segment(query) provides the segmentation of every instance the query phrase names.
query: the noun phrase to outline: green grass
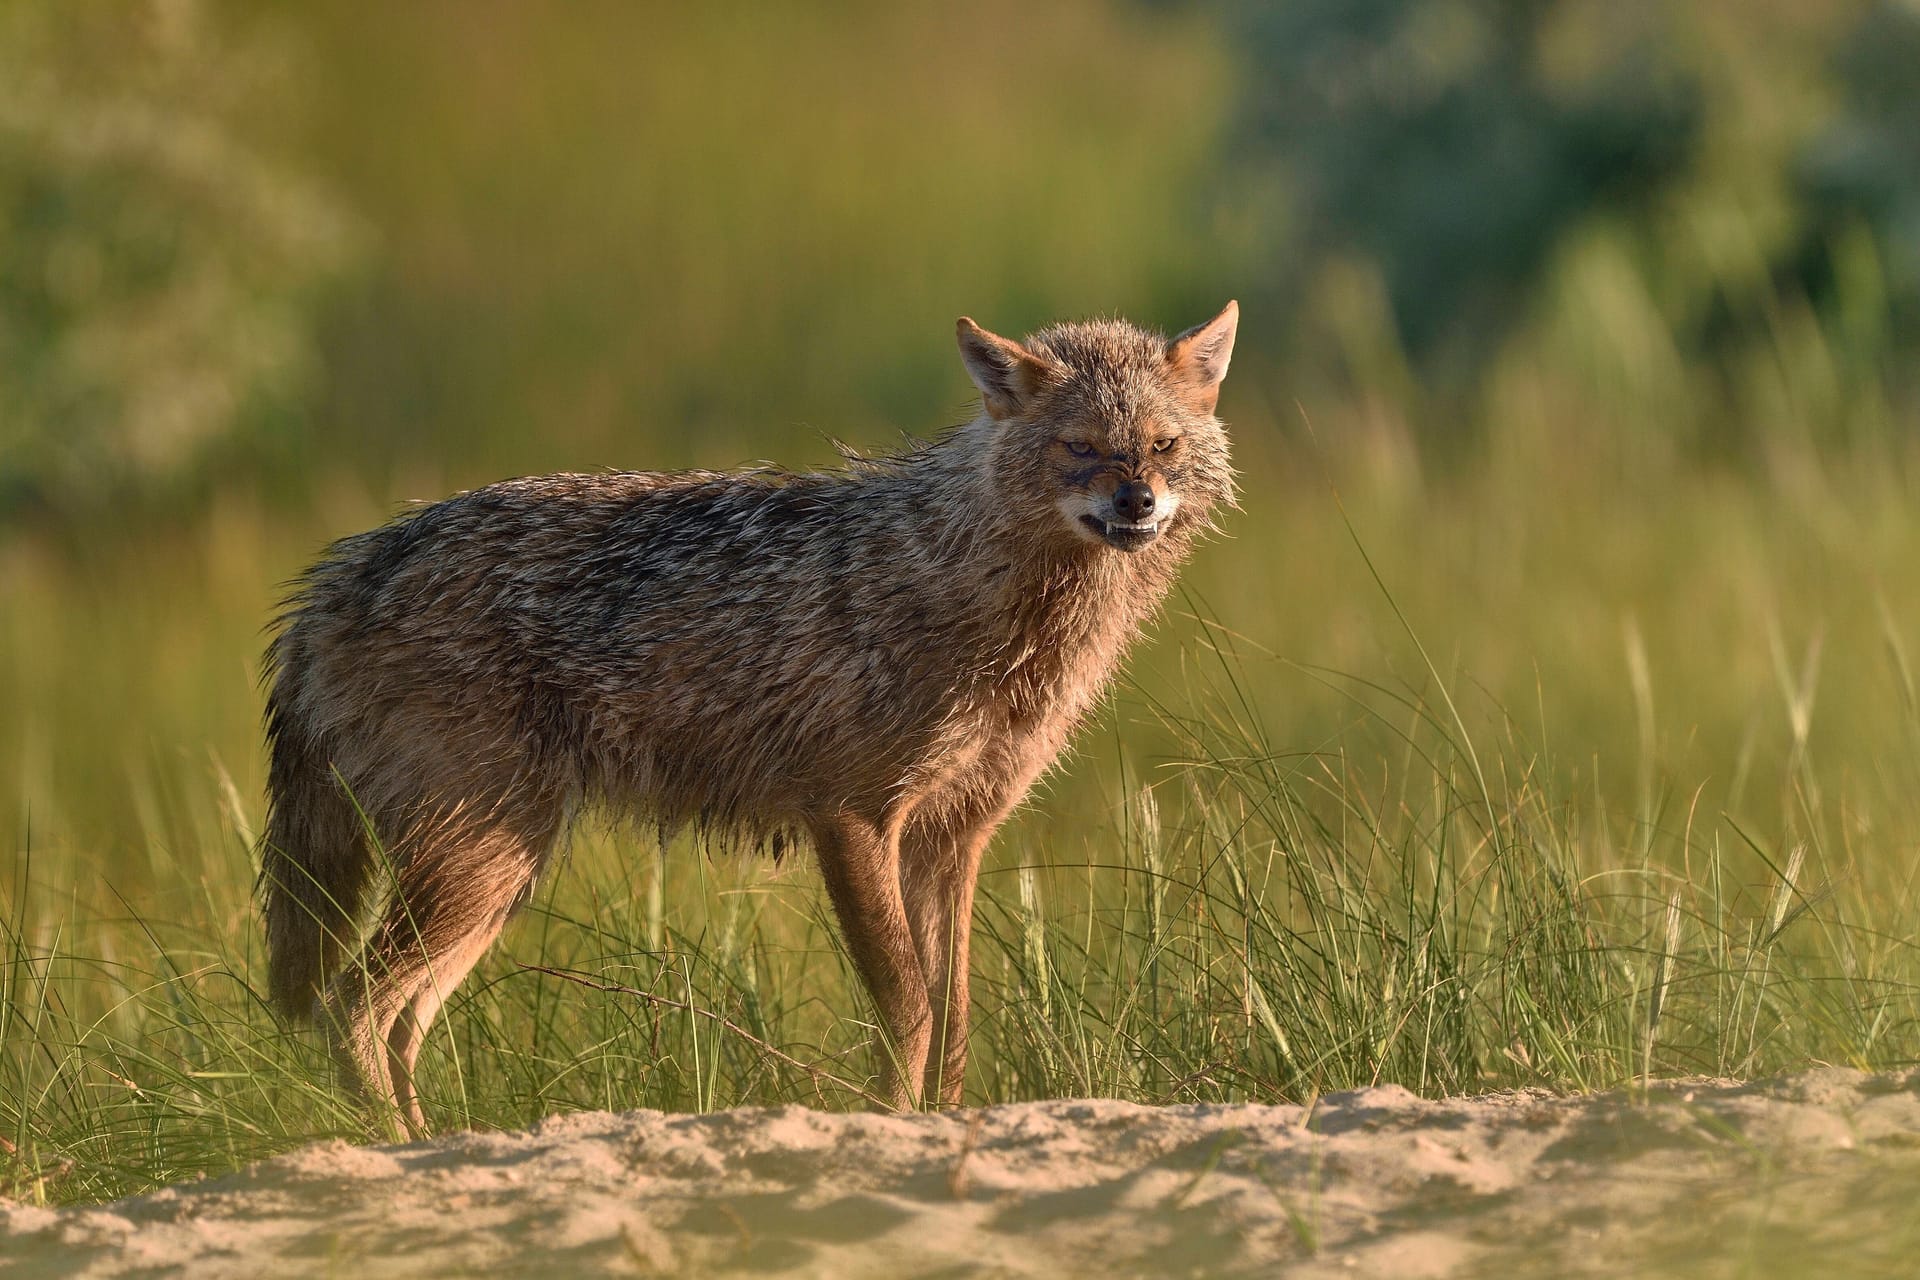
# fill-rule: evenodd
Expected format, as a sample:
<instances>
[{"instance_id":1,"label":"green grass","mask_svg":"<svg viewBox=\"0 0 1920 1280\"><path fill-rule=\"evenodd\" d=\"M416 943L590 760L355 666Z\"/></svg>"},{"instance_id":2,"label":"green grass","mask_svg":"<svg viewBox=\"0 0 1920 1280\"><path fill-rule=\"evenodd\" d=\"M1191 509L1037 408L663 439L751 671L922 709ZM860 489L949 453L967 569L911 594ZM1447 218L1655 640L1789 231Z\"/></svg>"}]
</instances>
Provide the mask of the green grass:
<instances>
[{"instance_id":1,"label":"green grass","mask_svg":"<svg viewBox=\"0 0 1920 1280\"><path fill-rule=\"evenodd\" d=\"M1679 1073L1752 1076L1824 1062L1883 1068L1920 1058L1920 960L1913 946L1916 720L1892 570L1847 576L1858 545L1810 554L1763 482L1673 486L1586 507L1566 489L1496 506L1486 479L1433 481L1413 500L1334 456L1352 497L1337 503L1323 476L1254 488L1241 536L1207 550L1157 640L1071 760L995 842L976 920L972 1102L1099 1094L1154 1102L1294 1099L1383 1081L1438 1095L1524 1084L1586 1090ZM44 573L20 559L7 649L19 708L9 761L23 782L12 871L0 894L0 1195L53 1202L97 1199L221 1169L325 1135L370 1140L388 1131L337 1096L311 1033L282 1028L264 1007L249 849L260 807L249 668L277 560L298 561L298 542L262 515L229 511L178 536L99 561L101 575ZM857 1107L874 1066L868 1013L805 858L773 865L682 842L666 849L589 826L437 1027L422 1063L428 1111L438 1126L516 1126L576 1108L709 1108L783 1102ZM1864 597L1880 616L1865 634L1835 625L1811 660L1784 635L1819 635L1819 618L1750 628L1715 648L1716 616L1768 591L1845 616ZM1533 649L1530 698L1513 679L1518 636L1589 606L1612 619L1581 642ZM1455 555L1513 528L1562 578L1501 575ZM1891 549L1907 544L1885 480L1856 486L1834 519L1888 522ZM1674 579L1660 596L1621 587L1655 563ZM61 724L115 766L84 769ZM1723 551L1685 555L1710 530Z\"/></svg>"}]
</instances>

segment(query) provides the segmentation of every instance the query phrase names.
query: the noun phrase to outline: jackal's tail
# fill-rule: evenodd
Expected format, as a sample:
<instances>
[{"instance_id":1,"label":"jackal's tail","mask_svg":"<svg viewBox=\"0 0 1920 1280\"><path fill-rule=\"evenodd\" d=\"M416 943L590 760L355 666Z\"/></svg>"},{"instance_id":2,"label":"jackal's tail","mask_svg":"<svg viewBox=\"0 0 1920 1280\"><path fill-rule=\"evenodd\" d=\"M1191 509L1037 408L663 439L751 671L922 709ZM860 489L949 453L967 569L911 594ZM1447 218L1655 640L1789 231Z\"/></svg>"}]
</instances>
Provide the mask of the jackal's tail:
<instances>
[{"instance_id":1,"label":"jackal's tail","mask_svg":"<svg viewBox=\"0 0 1920 1280\"><path fill-rule=\"evenodd\" d=\"M375 866L359 814L324 753L281 714L282 708L269 705L269 815L260 851L261 866L258 887L267 929L269 996L276 1007L293 1018L311 1017L328 980L341 968L357 938L357 921Z\"/></svg>"}]
</instances>

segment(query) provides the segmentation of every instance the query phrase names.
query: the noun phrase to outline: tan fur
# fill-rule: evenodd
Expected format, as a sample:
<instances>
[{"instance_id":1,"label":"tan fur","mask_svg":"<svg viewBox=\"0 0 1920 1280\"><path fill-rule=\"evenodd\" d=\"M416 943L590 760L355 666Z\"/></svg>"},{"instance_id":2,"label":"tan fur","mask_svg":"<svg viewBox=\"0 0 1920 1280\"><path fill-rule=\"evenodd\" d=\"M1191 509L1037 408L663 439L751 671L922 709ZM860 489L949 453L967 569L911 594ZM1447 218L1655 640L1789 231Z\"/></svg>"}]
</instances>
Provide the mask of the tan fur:
<instances>
[{"instance_id":1,"label":"tan fur","mask_svg":"<svg viewBox=\"0 0 1920 1280\"><path fill-rule=\"evenodd\" d=\"M348 1078L423 1127L411 1077L421 1042L443 1001L500 933L581 804L746 840L809 843L889 1043L883 1088L898 1106L959 1102L966 1058L968 938L979 859L993 831L1058 755L1214 514L1233 499L1226 435L1212 413L1238 319L1233 307L1172 343L1118 321L1053 326L1018 344L961 321L961 353L983 397L983 415L930 444L826 473L617 473L519 478L458 495L336 544L300 581L269 650L270 812L261 872L273 998L291 1014L320 1013ZM1112 528L1118 501L1167 513L1155 534ZM376 882L392 886L364 941L358 925Z\"/></svg>"}]
</instances>

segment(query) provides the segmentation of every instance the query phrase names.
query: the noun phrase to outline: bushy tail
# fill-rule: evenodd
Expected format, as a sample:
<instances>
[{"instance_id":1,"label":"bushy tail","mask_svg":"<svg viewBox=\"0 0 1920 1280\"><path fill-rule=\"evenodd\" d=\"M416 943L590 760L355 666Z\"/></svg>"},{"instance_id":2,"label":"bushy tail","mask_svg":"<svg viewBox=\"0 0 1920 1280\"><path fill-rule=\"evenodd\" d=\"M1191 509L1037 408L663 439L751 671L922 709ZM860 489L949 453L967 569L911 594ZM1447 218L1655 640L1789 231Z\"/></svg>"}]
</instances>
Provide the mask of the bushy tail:
<instances>
[{"instance_id":1,"label":"bushy tail","mask_svg":"<svg viewBox=\"0 0 1920 1280\"><path fill-rule=\"evenodd\" d=\"M261 865L258 887L267 930L269 995L276 1007L292 1018L311 1017L326 983L345 963L348 949L355 944L361 905L375 868L359 815L324 754L274 712L269 712L270 759L268 824L260 849Z\"/></svg>"}]
</instances>

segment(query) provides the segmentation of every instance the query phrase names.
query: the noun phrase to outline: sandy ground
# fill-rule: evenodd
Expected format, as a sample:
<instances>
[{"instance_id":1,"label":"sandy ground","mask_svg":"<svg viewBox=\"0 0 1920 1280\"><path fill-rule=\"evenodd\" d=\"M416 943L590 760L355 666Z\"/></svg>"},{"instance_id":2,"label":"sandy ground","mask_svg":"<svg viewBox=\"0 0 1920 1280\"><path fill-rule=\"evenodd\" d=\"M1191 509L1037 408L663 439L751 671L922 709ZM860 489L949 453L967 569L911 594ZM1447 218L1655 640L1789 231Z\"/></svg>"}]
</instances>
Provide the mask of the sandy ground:
<instances>
[{"instance_id":1,"label":"sandy ground","mask_svg":"<svg viewBox=\"0 0 1920 1280\"><path fill-rule=\"evenodd\" d=\"M317 1145L234 1174L94 1208L0 1207L0 1276L382 1277L403 1275L758 1274L783 1276L1692 1275L1912 1274L1920 1268L1920 1078L1823 1071L1759 1085L1699 1081L1569 1100L1525 1093L1427 1103L1396 1087L1329 1095L1314 1106L1143 1106L1103 1101L1012 1105L947 1116L830 1115L796 1107L689 1116L644 1112L558 1116L525 1133L463 1134L405 1146Z\"/></svg>"}]
</instances>

